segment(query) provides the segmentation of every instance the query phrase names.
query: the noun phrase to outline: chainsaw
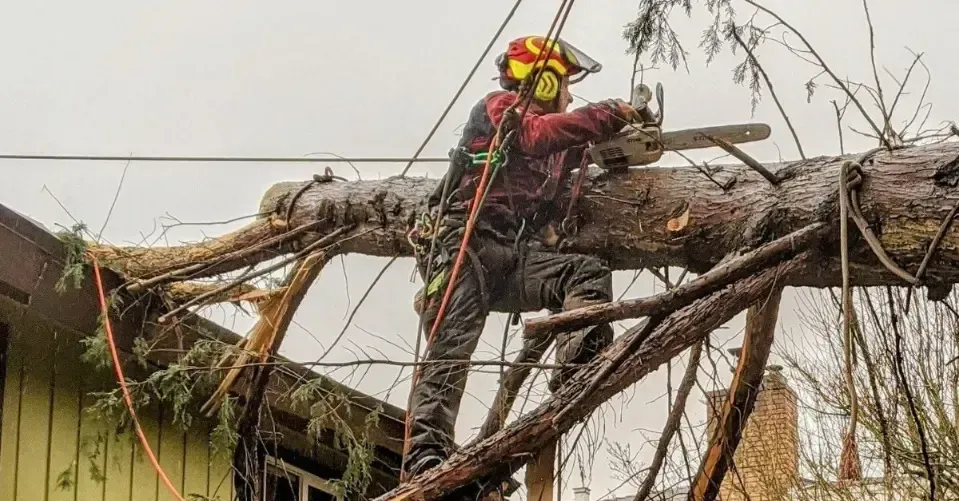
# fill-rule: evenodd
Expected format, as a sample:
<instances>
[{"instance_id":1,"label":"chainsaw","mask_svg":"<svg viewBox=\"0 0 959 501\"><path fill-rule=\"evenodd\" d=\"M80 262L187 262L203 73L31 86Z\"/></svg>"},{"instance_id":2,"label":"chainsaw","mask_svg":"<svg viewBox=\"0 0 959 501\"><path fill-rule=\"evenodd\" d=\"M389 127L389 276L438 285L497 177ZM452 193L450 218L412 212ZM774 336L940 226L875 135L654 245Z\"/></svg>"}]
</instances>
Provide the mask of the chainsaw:
<instances>
[{"instance_id":1,"label":"chainsaw","mask_svg":"<svg viewBox=\"0 0 959 501\"><path fill-rule=\"evenodd\" d=\"M652 91L644 84L639 84L633 90L630 104L638 111L642 122L632 124L608 141L593 145L588 151L592 162L603 169L618 170L633 166L647 165L658 161L665 151L674 151L707 148L718 146L717 140L732 144L752 142L768 138L771 132L769 125L758 123L726 125L663 132L663 85L656 83L656 100L658 104L658 111L654 114L649 106L652 99Z\"/></svg>"}]
</instances>

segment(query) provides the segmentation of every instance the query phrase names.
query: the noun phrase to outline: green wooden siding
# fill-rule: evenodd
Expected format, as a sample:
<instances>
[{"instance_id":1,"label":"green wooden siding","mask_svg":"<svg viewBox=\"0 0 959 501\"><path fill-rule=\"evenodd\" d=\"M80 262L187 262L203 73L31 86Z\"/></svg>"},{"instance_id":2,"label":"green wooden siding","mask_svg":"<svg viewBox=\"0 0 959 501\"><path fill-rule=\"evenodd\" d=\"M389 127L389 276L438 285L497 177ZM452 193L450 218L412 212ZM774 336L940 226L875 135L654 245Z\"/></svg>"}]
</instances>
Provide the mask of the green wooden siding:
<instances>
[{"instance_id":1,"label":"green wooden siding","mask_svg":"<svg viewBox=\"0 0 959 501\"><path fill-rule=\"evenodd\" d=\"M93 401L88 392L112 389L116 385L109 370L96 371L79 358L83 348L76 333L61 330L0 306L0 320L10 327L0 427L0 501L162 501L172 499L148 461L135 434L129 431L119 434L107 424L95 419L82 409ZM172 415L155 405L139 411L138 416L150 443L169 478L187 499L193 494L226 501L232 498L230 457L214 454L209 443L211 424L195 420L188 433L172 422Z\"/></svg>"}]
</instances>

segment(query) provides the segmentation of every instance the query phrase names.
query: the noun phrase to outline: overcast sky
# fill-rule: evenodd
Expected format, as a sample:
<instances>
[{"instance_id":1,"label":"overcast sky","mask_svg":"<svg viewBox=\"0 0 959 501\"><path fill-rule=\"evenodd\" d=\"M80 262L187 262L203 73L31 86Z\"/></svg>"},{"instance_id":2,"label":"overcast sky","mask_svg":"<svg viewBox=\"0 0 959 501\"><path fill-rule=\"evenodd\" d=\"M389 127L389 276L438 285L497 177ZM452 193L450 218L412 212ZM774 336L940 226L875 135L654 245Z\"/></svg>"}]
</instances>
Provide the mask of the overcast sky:
<instances>
[{"instance_id":1,"label":"overcast sky","mask_svg":"<svg viewBox=\"0 0 959 501\"><path fill-rule=\"evenodd\" d=\"M348 156L409 156L416 149L504 17L514 0L313 1L133 2L7 1L0 8L0 149L1 153L296 156L322 150ZM306 179L324 165L281 165L134 163L130 167L103 237L113 244L139 242L169 215L190 222L226 220L255 212L262 192L274 182ZM665 84L668 129L758 120L772 125L772 138L746 148L763 161L799 156L772 100L765 99L751 118L749 90L731 83L731 69L739 60L725 53L708 67L695 47L708 16L699 14L689 21L677 13L675 23L690 53L689 73L665 68L647 73L646 80ZM123 170L123 163L0 161L0 202L51 227L73 223L51 193L76 217L97 231L104 222ZM911 2L872 1L879 62L900 78L912 57L905 47L922 52L934 75L926 100L935 103L929 124L959 118L959 104L952 95L959 75L952 41L959 8L953 0L918 0ZM369 354L409 360L417 323L410 301L419 284L411 282L413 260L398 260L373 291L330 360L349 360ZM350 255L329 265L303 304L281 353L300 361L314 361L341 328L347 314L386 260ZM572 89L590 100L628 96L631 59L621 36L623 25L635 17L637 0L590 0L576 3L562 36L605 65L603 70ZM805 34L836 72L862 81L870 78L867 32L860 0L765 1ZM808 155L839 153L831 99L840 98L820 80L819 91L808 104L803 83L818 71L774 44L757 51L798 131ZM656 437L666 416L663 370L603 408L605 439L630 444L641 460L650 458L647 438ZM511 37L545 32L558 1L526 0L424 156L444 156L474 101L495 87L493 59ZM476 374L471 378L458 425L458 441L465 442L483 420L498 374ZM409 384L404 380L391 391L397 368L375 367L366 374L333 373L340 380L405 408ZM597 498L620 484L608 473L605 449L597 456L592 473L567 472L567 488L589 485ZM776 351L802 344L803 334L794 312L797 296L790 291L784 302ZM168 244L215 235L241 226L237 224L177 227L168 233ZM475 359L497 358L503 326L501 317L493 315ZM252 320L222 308L209 315L242 333ZM403 165L361 165L364 179L396 175ZM904 98L899 119L909 119L925 76L918 71L911 95ZM715 335L715 342L735 346L740 338L741 319ZM846 131L847 150L866 150L874 144ZM644 275L628 295L654 293L651 277ZM698 394L689 403L693 419L700 419L703 402ZM419 166L414 174L438 176L444 166ZM629 282L632 272L616 273L617 294ZM338 163L332 168L343 177L355 176L350 168ZM736 2L742 20L754 11ZM719 154L708 150L694 157L707 160ZM727 366L720 364L721 376L729 380ZM896 84L884 75L887 92Z\"/></svg>"}]
</instances>

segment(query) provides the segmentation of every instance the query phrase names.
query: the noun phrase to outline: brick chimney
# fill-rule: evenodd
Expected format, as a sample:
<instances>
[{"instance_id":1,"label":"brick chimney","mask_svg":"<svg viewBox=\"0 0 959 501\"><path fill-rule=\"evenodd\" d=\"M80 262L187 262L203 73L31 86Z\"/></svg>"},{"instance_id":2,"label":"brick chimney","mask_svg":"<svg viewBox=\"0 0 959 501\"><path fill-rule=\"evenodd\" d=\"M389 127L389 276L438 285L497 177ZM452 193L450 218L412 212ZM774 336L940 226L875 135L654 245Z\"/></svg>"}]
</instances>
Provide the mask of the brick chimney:
<instances>
[{"instance_id":1,"label":"brick chimney","mask_svg":"<svg viewBox=\"0 0 959 501\"><path fill-rule=\"evenodd\" d=\"M771 365L766 368L753 411L744 430L742 439L735 455L735 470L730 469L721 485L719 499L723 501L768 501L785 499L786 494L796 483L799 477L798 464L798 413L796 393L790 388L781 372L782 366ZM707 393L707 410L709 433L713 434L720 410L728 394L727 389ZM739 357L739 349L729 350L734 356Z\"/></svg>"},{"instance_id":2,"label":"brick chimney","mask_svg":"<svg viewBox=\"0 0 959 501\"><path fill-rule=\"evenodd\" d=\"M590 501L590 489L587 487L578 487L573 489L573 501Z\"/></svg>"}]
</instances>

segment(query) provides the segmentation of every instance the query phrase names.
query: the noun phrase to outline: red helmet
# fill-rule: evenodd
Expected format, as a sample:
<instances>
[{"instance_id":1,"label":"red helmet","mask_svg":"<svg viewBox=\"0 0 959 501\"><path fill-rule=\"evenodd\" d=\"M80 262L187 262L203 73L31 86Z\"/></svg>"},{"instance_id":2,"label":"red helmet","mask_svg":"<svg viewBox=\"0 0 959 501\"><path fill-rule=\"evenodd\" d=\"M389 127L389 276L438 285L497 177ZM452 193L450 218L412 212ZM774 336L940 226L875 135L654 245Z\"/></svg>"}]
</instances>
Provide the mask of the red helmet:
<instances>
[{"instance_id":1,"label":"red helmet","mask_svg":"<svg viewBox=\"0 0 959 501\"><path fill-rule=\"evenodd\" d=\"M529 36L516 39L510 42L507 51L498 57L497 64L500 70L500 77L503 84L515 85L527 78L540 68L545 67L553 71L558 77L570 77L570 83L575 83L583 79L587 74L597 73L602 69L602 65L563 40L547 42L545 38L540 36ZM550 53L548 58L539 56L544 52ZM552 50L548 49L552 44Z\"/></svg>"}]
</instances>

